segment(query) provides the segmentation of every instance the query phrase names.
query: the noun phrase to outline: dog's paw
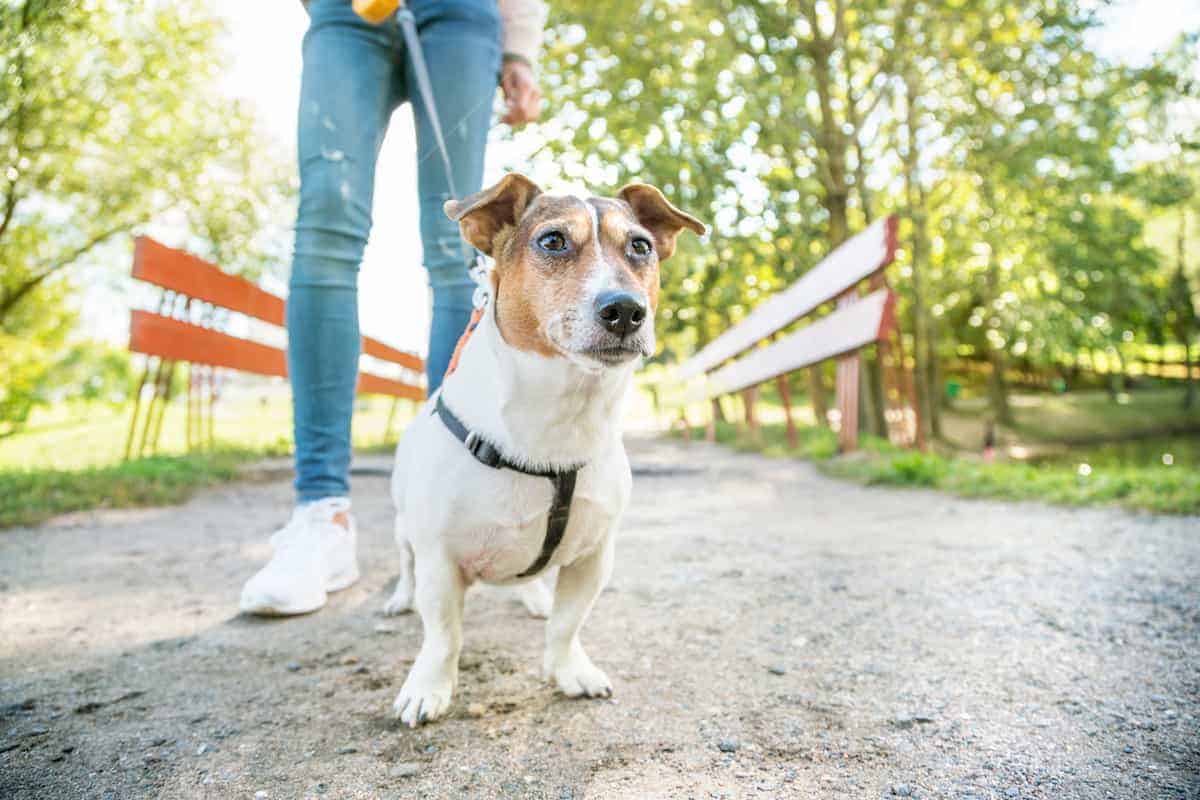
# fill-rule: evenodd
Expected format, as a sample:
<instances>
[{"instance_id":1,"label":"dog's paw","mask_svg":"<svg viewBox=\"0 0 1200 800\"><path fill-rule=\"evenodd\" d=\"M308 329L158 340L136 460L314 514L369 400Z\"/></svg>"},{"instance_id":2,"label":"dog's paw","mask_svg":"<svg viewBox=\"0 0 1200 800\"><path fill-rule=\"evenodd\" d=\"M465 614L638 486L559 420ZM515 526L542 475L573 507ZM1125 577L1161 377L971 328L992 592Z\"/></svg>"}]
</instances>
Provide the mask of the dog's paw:
<instances>
[{"instance_id":1,"label":"dog's paw","mask_svg":"<svg viewBox=\"0 0 1200 800\"><path fill-rule=\"evenodd\" d=\"M413 589L411 582L407 583L401 578L395 590L383 607L383 613L388 616L400 615L411 611L413 607Z\"/></svg>"},{"instance_id":2,"label":"dog's paw","mask_svg":"<svg viewBox=\"0 0 1200 800\"><path fill-rule=\"evenodd\" d=\"M549 670L559 690L569 697L607 698L612 696L612 685L606 673L594 665L586 655L581 655Z\"/></svg>"},{"instance_id":3,"label":"dog's paw","mask_svg":"<svg viewBox=\"0 0 1200 800\"><path fill-rule=\"evenodd\" d=\"M530 616L540 619L549 619L553 606L553 596L550 590L541 579L535 579L517 587L520 599Z\"/></svg>"},{"instance_id":4,"label":"dog's paw","mask_svg":"<svg viewBox=\"0 0 1200 800\"><path fill-rule=\"evenodd\" d=\"M433 721L444 715L449 708L454 687L449 679L428 681L416 680L411 674L395 699L393 706L393 714L404 724L414 728L424 723Z\"/></svg>"}]
</instances>

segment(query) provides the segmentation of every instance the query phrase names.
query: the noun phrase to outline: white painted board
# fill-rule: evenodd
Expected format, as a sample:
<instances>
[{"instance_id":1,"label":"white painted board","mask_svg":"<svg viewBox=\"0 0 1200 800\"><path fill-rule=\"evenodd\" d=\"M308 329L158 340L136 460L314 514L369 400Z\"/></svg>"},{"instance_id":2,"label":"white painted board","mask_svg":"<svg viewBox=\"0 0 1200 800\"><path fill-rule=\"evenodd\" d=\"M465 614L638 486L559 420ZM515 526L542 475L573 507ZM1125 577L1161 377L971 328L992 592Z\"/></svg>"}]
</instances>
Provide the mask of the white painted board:
<instances>
[{"instance_id":1,"label":"white painted board","mask_svg":"<svg viewBox=\"0 0 1200 800\"><path fill-rule=\"evenodd\" d=\"M885 323L893 300L891 290L884 288L864 297L859 301L839 309L794 333L766 347L758 349L710 374L705 387L709 397L732 393L832 357L853 351L878 340L886 333Z\"/></svg>"},{"instance_id":2,"label":"white painted board","mask_svg":"<svg viewBox=\"0 0 1200 800\"><path fill-rule=\"evenodd\" d=\"M788 288L761 303L743 321L714 340L679 368L678 379L685 380L712 369L750 348L881 269L893 261L896 245L896 217L890 216L881 219L844 243Z\"/></svg>"}]
</instances>

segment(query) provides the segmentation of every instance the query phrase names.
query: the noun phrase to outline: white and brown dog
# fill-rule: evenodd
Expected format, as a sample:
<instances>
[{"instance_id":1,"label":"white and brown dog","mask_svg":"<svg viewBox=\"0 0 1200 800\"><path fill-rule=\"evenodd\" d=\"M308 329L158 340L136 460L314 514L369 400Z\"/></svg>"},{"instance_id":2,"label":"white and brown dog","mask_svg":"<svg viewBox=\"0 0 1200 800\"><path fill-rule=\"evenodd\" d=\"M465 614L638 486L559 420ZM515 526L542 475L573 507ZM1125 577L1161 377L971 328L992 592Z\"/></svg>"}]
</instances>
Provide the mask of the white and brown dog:
<instances>
[{"instance_id":1,"label":"white and brown dog","mask_svg":"<svg viewBox=\"0 0 1200 800\"><path fill-rule=\"evenodd\" d=\"M446 714L457 680L464 593L475 580L498 585L526 584L526 605L537 607L540 574L559 567L546 634L543 670L567 696L609 697L612 683L584 652L578 632L612 571L614 531L629 501L632 478L619 427L621 406L638 360L654 352L660 261L672 256L677 235L685 228L704 234L703 224L672 206L656 188L641 183L624 187L615 198L548 196L526 177L511 173L491 188L445 206L446 215L459 222L465 240L494 259L490 297L473 335L462 344L458 364L407 430L398 447L392 486L402 570L386 612L398 614L415 606L423 622L423 645L393 707L400 720L413 727Z\"/></svg>"}]
</instances>

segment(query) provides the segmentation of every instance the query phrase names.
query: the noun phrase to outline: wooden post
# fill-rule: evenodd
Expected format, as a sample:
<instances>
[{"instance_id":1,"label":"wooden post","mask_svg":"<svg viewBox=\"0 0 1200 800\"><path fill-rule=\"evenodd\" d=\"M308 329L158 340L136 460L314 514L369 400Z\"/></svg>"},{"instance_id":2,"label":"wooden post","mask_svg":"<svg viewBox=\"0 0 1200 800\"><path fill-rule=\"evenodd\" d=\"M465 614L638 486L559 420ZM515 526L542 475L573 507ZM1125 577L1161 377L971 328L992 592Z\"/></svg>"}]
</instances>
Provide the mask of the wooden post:
<instances>
[{"instance_id":1,"label":"wooden post","mask_svg":"<svg viewBox=\"0 0 1200 800\"><path fill-rule=\"evenodd\" d=\"M680 422L683 427L683 437L685 441L690 442L691 440L691 427L686 414L686 410L680 410Z\"/></svg>"},{"instance_id":2,"label":"wooden post","mask_svg":"<svg viewBox=\"0 0 1200 800\"><path fill-rule=\"evenodd\" d=\"M166 374L159 414L154 426L154 430L151 448L152 454L157 452L164 419L171 399L176 368L178 362L171 361Z\"/></svg>"},{"instance_id":3,"label":"wooden post","mask_svg":"<svg viewBox=\"0 0 1200 800\"><path fill-rule=\"evenodd\" d=\"M784 409L788 444L790 448L795 449L799 447L798 434L793 420L789 385L787 373L776 377L777 386Z\"/></svg>"},{"instance_id":4,"label":"wooden post","mask_svg":"<svg viewBox=\"0 0 1200 800\"><path fill-rule=\"evenodd\" d=\"M837 400L840 416L839 444L842 452L852 452L857 448L858 440L860 374L861 358L858 350L837 359ZM857 302L859 297L852 290L838 299L837 305L840 311Z\"/></svg>"},{"instance_id":5,"label":"wooden post","mask_svg":"<svg viewBox=\"0 0 1200 800\"><path fill-rule=\"evenodd\" d=\"M141 396L149 377L151 360L148 355L145 360L145 365L135 393L134 400L133 412L124 450L124 460L128 461L131 456L140 414L141 404Z\"/></svg>"},{"instance_id":6,"label":"wooden post","mask_svg":"<svg viewBox=\"0 0 1200 800\"><path fill-rule=\"evenodd\" d=\"M386 421L383 439L385 444L389 440L394 420L400 400L398 397L394 398Z\"/></svg>"},{"instance_id":7,"label":"wooden post","mask_svg":"<svg viewBox=\"0 0 1200 800\"><path fill-rule=\"evenodd\" d=\"M749 431L751 441L757 444L761 441L761 433L757 418L755 411L755 407L758 391L758 386L753 386L744 390L742 394L745 411L745 418Z\"/></svg>"},{"instance_id":8,"label":"wooden post","mask_svg":"<svg viewBox=\"0 0 1200 800\"><path fill-rule=\"evenodd\" d=\"M144 421L141 439L138 448L138 456L143 457L150 438L150 434L155 416L155 409L162 391L162 379L167 361L160 357L153 382L153 391L148 403L146 416Z\"/></svg>"},{"instance_id":9,"label":"wooden post","mask_svg":"<svg viewBox=\"0 0 1200 800\"><path fill-rule=\"evenodd\" d=\"M710 412L706 426L706 433L705 437L708 442L716 442L716 425L719 407L719 401L717 397L710 398Z\"/></svg>"},{"instance_id":10,"label":"wooden post","mask_svg":"<svg viewBox=\"0 0 1200 800\"><path fill-rule=\"evenodd\" d=\"M210 451L215 449L215 404L217 400L217 392L215 376L216 367L209 366L208 370L209 394L208 421L208 446Z\"/></svg>"}]
</instances>

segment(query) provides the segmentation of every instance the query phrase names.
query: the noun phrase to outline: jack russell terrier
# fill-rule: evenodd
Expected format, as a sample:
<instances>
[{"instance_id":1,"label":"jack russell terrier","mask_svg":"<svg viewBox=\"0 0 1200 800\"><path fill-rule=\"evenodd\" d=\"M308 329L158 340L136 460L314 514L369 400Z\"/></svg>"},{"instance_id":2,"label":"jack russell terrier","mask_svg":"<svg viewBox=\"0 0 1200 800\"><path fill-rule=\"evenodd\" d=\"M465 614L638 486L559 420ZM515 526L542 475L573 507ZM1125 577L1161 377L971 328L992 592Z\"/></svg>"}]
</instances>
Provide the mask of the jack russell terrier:
<instances>
[{"instance_id":1,"label":"jack russell terrier","mask_svg":"<svg viewBox=\"0 0 1200 800\"><path fill-rule=\"evenodd\" d=\"M703 235L705 225L671 205L656 187L635 183L620 190L616 198L550 196L522 174L509 174L495 185L461 201L447 201L444 212L460 224L464 240L494 259L489 300L459 346L456 365L407 430L397 448L391 492L397 509L395 536L401 551L401 575L384 611L399 614L415 606L423 623L423 645L393 705L402 723L414 727L445 715L457 682L465 590L475 581L501 586L525 584L526 604L535 611L545 571L559 568L546 632L543 671L566 696L611 697L611 683L581 647L579 631L612 571L614 532L630 498L632 477L619 426L621 406L638 360L655 352L654 316L659 292L659 262L672 256L677 235L685 228Z\"/></svg>"}]
</instances>

